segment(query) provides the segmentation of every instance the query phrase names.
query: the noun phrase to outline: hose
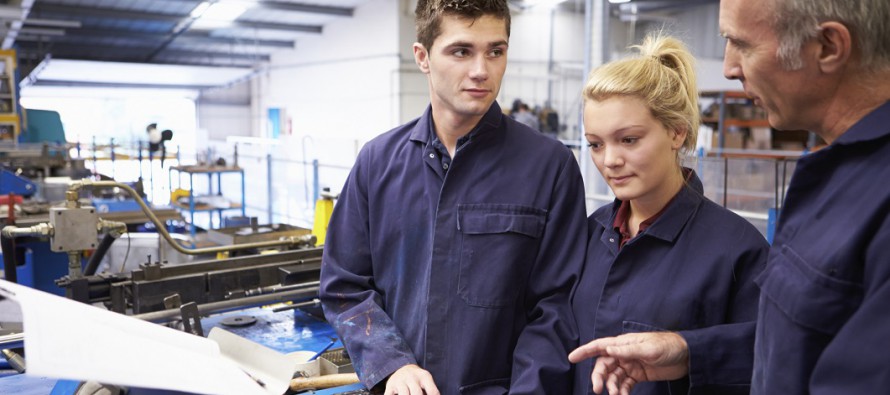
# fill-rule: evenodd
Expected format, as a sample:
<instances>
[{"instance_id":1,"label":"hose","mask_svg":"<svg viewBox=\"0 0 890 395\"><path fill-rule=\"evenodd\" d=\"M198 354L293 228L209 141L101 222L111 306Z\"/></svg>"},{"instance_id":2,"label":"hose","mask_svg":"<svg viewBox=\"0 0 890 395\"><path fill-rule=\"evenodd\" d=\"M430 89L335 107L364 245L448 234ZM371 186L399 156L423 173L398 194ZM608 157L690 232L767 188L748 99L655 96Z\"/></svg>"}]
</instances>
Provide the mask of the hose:
<instances>
[{"instance_id":1,"label":"hose","mask_svg":"<svg viewBox=\"0 0 890 395\"><path fill-rule=\"evenodd\" d=\"M90 276L95 274L100 263L115 240L115 238L111 233L106 233L104 237L95 251L90 258L83 272L84 276Z\"/></svg>"},{"instance_id":2,"label":"hose","mask_svg":"<svg viewBox=\"0 0 890 395\"><path fill-rule=\"evenodd\" d=\"M105 187L117 187L126 192L134 199L148 218L156 227L158 234L166 240L173 249L183 254L190 255L209 254L221 252L253 248L259 248L283 246L294 246L302 244L308 244L312 245L316 242L315 237L311 235L299 236L292 236L278 240L259 241L249 243L224 246L186 249L173 240L163 223L155 215L134 189L128 185L113 181L92 181L85 179L69 185L68 193L75 193L82 188Z\"/></svg>"}]
</instances>

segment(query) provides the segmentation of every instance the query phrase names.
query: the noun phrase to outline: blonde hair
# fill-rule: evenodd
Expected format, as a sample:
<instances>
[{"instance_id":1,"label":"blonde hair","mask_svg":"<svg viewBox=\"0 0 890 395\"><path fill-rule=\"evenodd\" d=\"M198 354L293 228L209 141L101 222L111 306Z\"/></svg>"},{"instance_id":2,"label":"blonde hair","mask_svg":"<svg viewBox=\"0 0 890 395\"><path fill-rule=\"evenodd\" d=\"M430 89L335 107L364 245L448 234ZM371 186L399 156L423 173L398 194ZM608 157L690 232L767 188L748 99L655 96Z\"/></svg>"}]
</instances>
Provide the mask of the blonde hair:
<instances>
[{"instance_id":1,"label":"blonde hair","mask_svg":"<svg viewBox=\"0 0 890 395\"><path fill-rule=\"evenodd\" d=\"M700 120L693 56L682 42L675 38L658 34L646 36L642 44L630 47L639 50L639 55L611 62L592 70L583 91L584 100L602 101L615 96L631 96L643 99L654 118L661 122L667 129L677 131L686 130L687 134L683 144L686 152L692 152L695 148Z\"/></svg>"}]
</instances>

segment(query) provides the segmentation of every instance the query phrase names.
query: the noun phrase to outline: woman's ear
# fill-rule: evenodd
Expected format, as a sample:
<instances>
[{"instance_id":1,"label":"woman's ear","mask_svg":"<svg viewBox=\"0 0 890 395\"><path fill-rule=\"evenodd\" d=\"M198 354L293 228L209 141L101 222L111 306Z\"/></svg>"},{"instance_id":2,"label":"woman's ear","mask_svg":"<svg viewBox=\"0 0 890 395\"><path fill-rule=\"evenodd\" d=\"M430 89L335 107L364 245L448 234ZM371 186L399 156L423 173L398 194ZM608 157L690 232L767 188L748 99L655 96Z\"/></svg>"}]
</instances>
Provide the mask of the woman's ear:
<instances>
[{"instance_id":1,"label":"woman's ear","mask_svg":"<svg viewBox=\"0 0 890 395\"><path fill-rule=\"evenodd\" d=\"M680 150L683 146L685 142L687 134L687 130L686 126L675 129L673 129L669 132L672 140L672 149L676 150Z\"/></svg>"}]
</instances>

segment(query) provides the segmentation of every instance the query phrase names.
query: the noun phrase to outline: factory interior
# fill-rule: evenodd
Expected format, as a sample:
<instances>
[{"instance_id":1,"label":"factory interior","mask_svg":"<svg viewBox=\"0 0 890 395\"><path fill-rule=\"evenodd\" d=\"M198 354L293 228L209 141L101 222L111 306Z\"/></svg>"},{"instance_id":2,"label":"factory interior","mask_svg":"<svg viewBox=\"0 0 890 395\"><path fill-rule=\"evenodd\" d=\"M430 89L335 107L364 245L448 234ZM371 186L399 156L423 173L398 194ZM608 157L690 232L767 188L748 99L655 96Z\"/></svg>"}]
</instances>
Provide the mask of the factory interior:
<instances>
[{"instance_id":1,"label":"factory interior","mask_svg":"<svg viewBox=\"0 0 890 395\"><path fill-rule=\"evenodd\" d=\"M426 75L419 71L412 53L415 0L9 0L0 2L0 17L3 21L0 84L0 215L3 249L0 313L0 394L236 393L230 372L240 369L264 387L254 393L362 394L370 392L362 386L334 328L325 321L317 294L328 221L359 152L370 139L420 116L430 103ZM496 101L505 113L521 103L527 106L539 131L559 141L575 154L583 178L587 215L616 198L591 161L583 131L581 91L590 68L624 56L651 31L662 30L682 39L696 57L702 122L695 151L683 160L701 177L706 197L749 221L770 241L797 158L825 143L807 131L775 133L764 112L745 96L740 82L723 78L724 39L718 35L719 0L508 0L512 20L508 63Z\"/></svg>"}]
</instances>

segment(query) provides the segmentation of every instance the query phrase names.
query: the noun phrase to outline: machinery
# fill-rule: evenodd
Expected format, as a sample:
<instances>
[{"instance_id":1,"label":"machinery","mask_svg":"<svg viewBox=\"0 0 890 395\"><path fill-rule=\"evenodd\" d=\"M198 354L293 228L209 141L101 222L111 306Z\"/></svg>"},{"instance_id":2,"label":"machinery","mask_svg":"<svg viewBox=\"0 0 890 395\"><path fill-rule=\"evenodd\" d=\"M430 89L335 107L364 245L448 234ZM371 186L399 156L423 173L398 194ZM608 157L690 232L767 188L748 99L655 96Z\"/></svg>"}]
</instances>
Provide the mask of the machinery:
<instances>
[{"instance_id":1,"label":"machinery","mask_svg":"<svg viewBox=\"0 0 890 395\"><path fill-rule=\"evenodd\" d=\"M164 299L175 296L184 301L204 304L222 302L231 309L233 300L251 297L245 304L264 303L276 298L281 301L297 294L317 294L317 280L321 254L321 249L299 251L297 257L283 253L167 267L160 262L148 262L129 275L96 274L98 264L113 241L127 230L125 223L101 219L95 207L80 205L79 191L86 188L116 187L132 195L162 236L179 252L190 255L212 254L237 250L275 247L282 248L314 246L315 239L312 235L292 236L234 245L187 249L174 241L164 226L133 188L125 184L112 181L97 181L83 180L70 186L64 206L51 208L48 222L27 227L7 226L1 231L4 249L8 251L12 240L18 237L49 237L51 251L69 254L68 274L57 281L69 298L84 302L108 302L112 310L123 313L130 312L138 314L165 309ZM15 253L4 253L6 280L15 281ZM96 249L85 269L81 270L81 257L84 251ZM100 232L107 233L100 244L95 244Z\"/></svg>"},{"instance_id":2,"label":"machinery","mask_svg":"<svg viewBox=\"0 0 890 395\"><path fill-rule=\"evenodd\" d=\"M68 298L91 304L103 303L109 310L151 322L171 324L203 337L202 316L205 325L229 321L267 320L265 324L257 327L255 331L267 331L271 322L283 319L279 312L301 308L299 312L283 316L293 321L284 327L294 329L296 318L320 313L318 294L322 249L314 247L316 239L309 231L286 226L271 226L269 231L247 233L223 232L218 236L239 240L241 244L201 248L187 248L174 241L162 223L153 213L132 187L118 182L82 180L74 183L67 189L64 204L50 208L48 221L26 226L6 226L1 231L4 251L8 251L9 243L20 237L48 239L50 251L68 255L68 273L55 281ZM93 206L84 204L79 194L85 189L116 187L133 197L164 239L176 250L183 254L207 257L222 253L223 258L209 258L190 263L171 265L150 256L136 270L121 273L97 272L98 263L112 242L126 232L126 223L108 220ZM298 377L291 382L291 389L316 388L323 383L338 383L355 382L357 378L342 348L326 351L335 341L336 337L329 337L330 342L315 355L329 367L322 378ZM22 334L2 336L0 332L0 348L9 362L20 362L21 369L25 370L25 361L11 349L22 346ZM240 311L257 311L256 307L288 302L256 317L230 316ZM317 393L343 394L365 394L370 393L357 385ZM85 267L81 267L81 256L85 250L96 250ZM4 254L4 266L16 268L15 254ZM228 257L230 251L251 250L251 255ZM333 336L333 329L317 319L313 321L327 327L324 336ZM96 245L102 233L105 237Z\"/></svg>"}]
</instances>

